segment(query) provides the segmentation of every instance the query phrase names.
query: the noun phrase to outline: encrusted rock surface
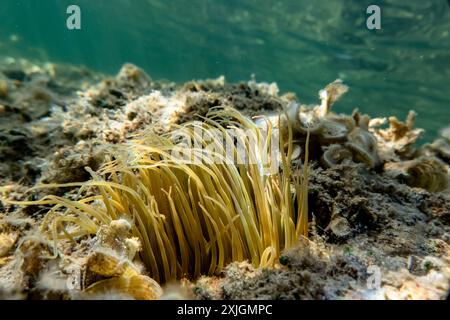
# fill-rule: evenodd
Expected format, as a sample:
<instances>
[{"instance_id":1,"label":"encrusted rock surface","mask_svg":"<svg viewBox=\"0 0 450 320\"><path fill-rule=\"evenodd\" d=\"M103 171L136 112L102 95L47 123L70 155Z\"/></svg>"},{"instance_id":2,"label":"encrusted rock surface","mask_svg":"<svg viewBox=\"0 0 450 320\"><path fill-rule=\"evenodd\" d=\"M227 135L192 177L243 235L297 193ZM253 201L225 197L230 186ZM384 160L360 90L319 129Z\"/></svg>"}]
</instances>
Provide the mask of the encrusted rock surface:
<instances>
[{"instance_id":1,"label":"encrusted rock surface","mask_svg":"<svg viewBox=\"0 0 450 320\"><path fill-rule=\"evenodd\" d=\"M423 130L414 127L414 113L410 113L404 123L396 119L373 119L356 111L351 115L342 115L332 112L332 104L349 89L340 81L333 82L320 92L321 103L315 106L303 106L292 93L280 95L276 84L257 83L253 80L235 84L226 83L224 78L178 84L155 81L140 68L126 64L114 78L96 74L82 68L7 59L0 62L0 195L2 199L32 201L54 192L78 200L78 190L74 187L34 190L26 194L26 189L42 183L61 183L82 182L91 178L86 166L95 171L105 159L113 157L114 145L125 143L143 129L163 133L173 126L204 115L213 107L234 107L249 116L265 115L276 125L281 110L282 135L287 120L291 122L295 141L303 157L306 138L309 133L311 170L309 187L310 237L299 241L298 246L285 252L274 269L256 269L245 262L232 262L220 276L181 280L180 284L162 288L148 277L139 257L140 244L129 232L126 221L118 220L104 227L94 236L59 243L62 254L54 256L54 243L41 234L40 223L50 208L44 205L21 206L0 201L0 298L126 298L149 299L164 297L216 299L445 299L450 286L450 254L449 129L445 129L435 142L419 148L414 143ZM387 121L389 128L380 128Z\"/></svg>"}]
</instances>

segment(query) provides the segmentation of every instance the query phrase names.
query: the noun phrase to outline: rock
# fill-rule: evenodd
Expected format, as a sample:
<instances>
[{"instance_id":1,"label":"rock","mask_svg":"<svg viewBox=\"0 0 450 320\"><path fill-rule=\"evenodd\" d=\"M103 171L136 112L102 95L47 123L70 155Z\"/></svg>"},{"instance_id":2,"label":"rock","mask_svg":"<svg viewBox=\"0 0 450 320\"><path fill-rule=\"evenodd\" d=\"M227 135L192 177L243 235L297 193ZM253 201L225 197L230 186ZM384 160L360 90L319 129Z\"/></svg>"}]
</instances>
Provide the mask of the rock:
<instances>
[{"instance_id":1,"label":"rock","mask_svg":"<svg viewBox=\"0 0 450 320\"><path fill-rule=\"evenodd\" d=\"M339 238L343 238L348 237L351 233L352 231L347 220L343 217L337 217L331 221L328 227L332 232L333 234Z\"/></svg>"},{"instance_id":2,"label":"rock","mask_svg":"<svg viewBox=\"0 0 450 320\"><path fill-rule=\"evenodd\" d=\"M6 99L9 95L9 89L7 81L3 80L0 79L0 99Z\"/></svg>"},{"instance_id":3,"label":"rock","mask_svg":"<svg viewBox=\"0 0 450 320\"><path fill-rule=\"evenodd\" d=\"M26 73L22 70L18 69L12 69L8 70L4 70L2 71L5 76L12 80L20 81L22 82L28 79L28 77Z\"/></svg>"}]
</instances>

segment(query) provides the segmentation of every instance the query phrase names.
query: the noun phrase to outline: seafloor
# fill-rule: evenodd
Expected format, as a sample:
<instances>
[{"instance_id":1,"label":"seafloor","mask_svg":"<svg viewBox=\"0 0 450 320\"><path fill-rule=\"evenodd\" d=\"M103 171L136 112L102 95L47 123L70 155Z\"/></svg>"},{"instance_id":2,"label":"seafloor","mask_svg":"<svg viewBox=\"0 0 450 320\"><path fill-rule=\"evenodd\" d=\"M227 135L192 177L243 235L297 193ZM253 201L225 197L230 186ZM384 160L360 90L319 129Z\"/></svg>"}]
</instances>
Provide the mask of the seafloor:
<instances>
[{"instance_id":1,"label":"seafloor","mask_svg":"<svg viewBox=\"0 0 450 320\"><path fill-rule=\"evenodd\" d=\"M308 238L299 240L296 246L282 253L278 263L272 268L259 269L246 262L233 262L218 274L197 279L181 279L177 282L162 285L163 291L131 296L136 298L255 299L445 299L450 289L450 193L449 188L450 130L445 128L435 142L421 146L414 145L422 130L414 128L414 113L404 122L391 117L383 126L383 119L369 119L356 112L352 115L335 115L327 120L340 124L350 119L360 123L357 132L340 137L339 132L317 133L313 127L310 146L311 166L308 196L310 225ZM133 134L151 125L163 132L176 123L180 124L206 113L213 107L230 106L249 116L269 114L293 104L300 104L294 93L279 95L277 85L256 82L226 83L223 78L178 84L154 80L134 65L124 65L115 77L108 77L76 66L36 63L21 59L5 58L0 61L0 197L0 278L0 299L65 299L84 298L82 289L99 278L80 279L80 275L92 257L96 237L78 239L65 247L63 255L51 257L51 243L39 230L40 223L50 208L45 205L18 205L10 202L38 200L51 193L76 198L77 188L26 190L38 184L81 182L91 178L85 167L97 170L103 162L110 146L124 143ZM329 100L337 99L346 89L339 81L326 88ZM305 114L311 113L316 106L304 109ZM141 266L140 273L146 276L147 270ZM330 107L334 101L325 101ZM140 266L138 254L135 263Z\"/></svg>"}]
</instances>

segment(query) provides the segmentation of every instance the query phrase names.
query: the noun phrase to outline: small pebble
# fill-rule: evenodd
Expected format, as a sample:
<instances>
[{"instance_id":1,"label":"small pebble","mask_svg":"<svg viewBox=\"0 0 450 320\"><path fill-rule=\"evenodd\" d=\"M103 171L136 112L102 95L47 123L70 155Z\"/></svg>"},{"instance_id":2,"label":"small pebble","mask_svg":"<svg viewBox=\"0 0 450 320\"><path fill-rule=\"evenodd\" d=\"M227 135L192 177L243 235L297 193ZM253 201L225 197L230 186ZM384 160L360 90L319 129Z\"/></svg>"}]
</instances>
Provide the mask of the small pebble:
<instances>
[{"instance_id":1,"label":"small pebble","mask_svg":"<svg viewBox=\"0 0 450 320\"><path fill-rule=\"evenodd\" d=\"M9 91L7 82L4 80L0 80L0 98L7 98L9 94Z\"/></svg>"}]
</instances>

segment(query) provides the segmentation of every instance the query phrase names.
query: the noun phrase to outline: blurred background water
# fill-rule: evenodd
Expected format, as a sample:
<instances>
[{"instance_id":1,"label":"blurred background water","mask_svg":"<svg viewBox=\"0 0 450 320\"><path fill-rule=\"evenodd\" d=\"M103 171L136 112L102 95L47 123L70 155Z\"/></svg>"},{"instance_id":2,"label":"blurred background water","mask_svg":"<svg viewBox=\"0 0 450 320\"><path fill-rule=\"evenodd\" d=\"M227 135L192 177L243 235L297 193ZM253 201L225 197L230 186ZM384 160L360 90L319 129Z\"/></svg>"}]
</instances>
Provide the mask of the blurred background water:
<instances>
[{"instance_id":1,"label":"blurred background water","mask_svg":"<svg viewBox=\"0 0 450 320\"><path fill-rule=\"evenodd\" d=\"M318 100L317 91L336 78L342 78L352 89L336 106L336 111L349 113L356 107L373 116L395 115L403 119L411 108L418 113L418 125L428 130L423 141L430 140L436 136L439 129L450 124L450 0L197 0L2 0L0 7L0 56L21 56L45 61L81 64L98 71L115 74L124 62L132 62L145 69L153 78L181 82L193 79L212 78L223 74L228 81L249 80L254 73L257 81L277 82L282 92L295 91L303 103L314 103ZM82 30L71 31L66 28L66 9L71 3L81 6ZM371 31L366 28L366 9L371 4L378 4L382 11L382 29Z\"/></svg>"}]
</instances>

